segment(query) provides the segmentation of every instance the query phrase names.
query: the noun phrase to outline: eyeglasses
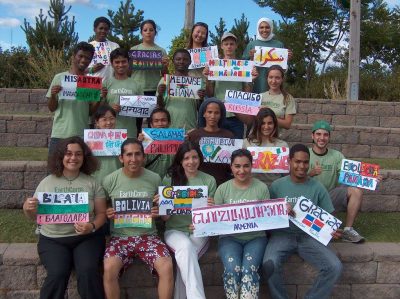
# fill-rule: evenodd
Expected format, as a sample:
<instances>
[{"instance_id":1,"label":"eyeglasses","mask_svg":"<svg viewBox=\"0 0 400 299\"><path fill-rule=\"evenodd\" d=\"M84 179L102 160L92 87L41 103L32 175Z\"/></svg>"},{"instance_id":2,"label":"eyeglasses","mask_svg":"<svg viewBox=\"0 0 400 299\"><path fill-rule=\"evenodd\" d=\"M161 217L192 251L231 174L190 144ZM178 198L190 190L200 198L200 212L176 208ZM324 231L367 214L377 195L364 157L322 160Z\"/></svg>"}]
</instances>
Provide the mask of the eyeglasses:
<instances>
[{"instance_id":1,"label":"eyeglasses","mask_svg":"<svg viewBox=\"0 0 400 299\"><path fill-rule=\"evenodd\" d=\"M206 23L202 22L198 22L194 24L193 27L199 26L206 27L204 28L208 29L208 25Z\"/></svg>"}]
</instances>

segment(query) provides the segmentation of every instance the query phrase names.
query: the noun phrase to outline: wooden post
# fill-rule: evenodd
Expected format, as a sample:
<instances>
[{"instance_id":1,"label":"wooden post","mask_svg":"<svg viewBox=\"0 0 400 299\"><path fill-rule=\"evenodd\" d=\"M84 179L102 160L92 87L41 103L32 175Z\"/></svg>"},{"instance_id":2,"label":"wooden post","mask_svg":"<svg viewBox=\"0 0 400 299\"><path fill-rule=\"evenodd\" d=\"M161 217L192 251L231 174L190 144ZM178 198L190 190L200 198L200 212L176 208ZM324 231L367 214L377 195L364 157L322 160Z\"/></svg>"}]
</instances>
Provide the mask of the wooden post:
<instances>
[{"instance_id":1,"label":"wooden post","mask_svg":"<svg viewBox=\"0 0 400 299\"><path fill-rule=\"evenodd\" d=\"M348 82L347 91L347 99L351 101L357 101L359 98L359 76L360 54L360 30L361 8L361 0L351 0L350 5L350 33L349 56L348 77L347 84Z\"/></svg>"},{"instance_id":2,"label":"wooden post","mask_svg":"<svg viewBox=\"0 0 400 299\"><path fill-rule=\"evenodd\" d=\"M191 30L194 24L195 12L195 0L185 0L185 16L184 29L189 30Z\"/></svg>"}]
</instances>

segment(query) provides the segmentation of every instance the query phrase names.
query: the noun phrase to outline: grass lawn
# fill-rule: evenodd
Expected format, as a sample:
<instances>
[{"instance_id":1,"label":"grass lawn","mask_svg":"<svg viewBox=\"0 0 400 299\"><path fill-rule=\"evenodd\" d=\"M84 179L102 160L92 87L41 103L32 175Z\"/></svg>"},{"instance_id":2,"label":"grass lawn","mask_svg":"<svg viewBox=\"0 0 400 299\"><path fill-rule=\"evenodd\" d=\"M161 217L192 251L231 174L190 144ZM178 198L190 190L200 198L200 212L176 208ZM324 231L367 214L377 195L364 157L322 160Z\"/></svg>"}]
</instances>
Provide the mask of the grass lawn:
<instances>
[{"instance_id":1,"label":"grass lawn","mask_svg":"<svg viewBox=\"0 0 400 299\"><path fill-rule=\"evenodd\" d=\"M48 149L46 148L24 147L0 147L0 161L46 161L47 159L48 153Z\"/></svg>"},{"instance_id":2,"label":"grass lawn","mask_svg":"<svg viewBox=\"0 0 400 299\"><path fill-rule=\"evenodd\" d=\"M22 209L18 210L4 209L0 209L0 243L32 243L37 242L37 237L34 232L36 227L35 223L27 219L23 213Z\"/></svg>"}]
</instances>

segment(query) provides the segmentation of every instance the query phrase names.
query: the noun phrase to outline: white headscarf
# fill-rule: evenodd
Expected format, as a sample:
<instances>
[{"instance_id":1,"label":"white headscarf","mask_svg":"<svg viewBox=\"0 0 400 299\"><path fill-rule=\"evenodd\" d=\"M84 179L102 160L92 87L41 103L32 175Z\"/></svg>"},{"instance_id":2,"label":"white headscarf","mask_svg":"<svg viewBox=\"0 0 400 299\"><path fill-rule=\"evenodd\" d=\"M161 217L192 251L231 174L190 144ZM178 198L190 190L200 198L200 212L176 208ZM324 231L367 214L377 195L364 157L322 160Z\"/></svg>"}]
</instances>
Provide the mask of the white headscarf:
<instances>
[{"instance_id":1,"label":"white headscarf","mask_svg":"<svg viewBox=\"0 0 400 299\"><path fill-rule=\"evenodd\" d=\"M259 40L263 41L267 41L271 40L275 36L273 32L273 23L271 19L263 17L258 20L256 32L256 39ZM271 29L271 31L268 37L267 38L263 38L260 34L259 31L259 27L262 22L264 22L268 23Z\"/></svg>"}]
</instances>

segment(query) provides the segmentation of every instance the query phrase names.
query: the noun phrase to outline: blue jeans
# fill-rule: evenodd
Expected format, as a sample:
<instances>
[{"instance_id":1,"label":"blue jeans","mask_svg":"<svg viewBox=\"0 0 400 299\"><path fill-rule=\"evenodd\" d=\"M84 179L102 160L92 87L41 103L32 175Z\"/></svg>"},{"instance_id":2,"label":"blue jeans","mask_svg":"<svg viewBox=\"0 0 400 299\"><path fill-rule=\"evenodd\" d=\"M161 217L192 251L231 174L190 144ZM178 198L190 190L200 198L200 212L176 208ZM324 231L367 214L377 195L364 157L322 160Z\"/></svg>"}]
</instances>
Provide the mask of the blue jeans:
<instances>
[{"instance_id":1,"label":"blue jeans","mask_svg":"<svg viewBox=\"0 0 400 299\"><path fill-rule=\"evenodd\" d=\"M224 265L224 270L223 279L225 292L227 299L252 298L258 298L260 277L258 271L260 267L267 242L267 237L258 237L248 241L228 236L219 238L218 249L218 253Z\"/></svg>"},{"instance_id":2,"label":"blue jeans","mask_svg":"<svg viewBox=\"0 0 400 299\"><path fill-rule=\"evenodd\" d=\"M234 138L237 139L243 139L244 131L244 124L236 117L228 117L230 118L226 118L221 127L230 131L234 134Z\"/></svg>"},{"instance_id":3,"label":"blue jeans","mask_svg":"<svg viewBox=\"0 0 400 299\"><path fill-rule=\"evenodd\" d=\"M318 241L304 233L297 234L273 234L268 243L263 260L263 269L267 277L270 294L273 299L289 299L283 283L282 270L283 264L289 256L296 252L300 255L299 256L319 270L319 274L310 290L306 294L305 299L320 299L329 298L333 288L340 276L342 271L342 265L335 253Z\"/></svg>"}]
</instances>

